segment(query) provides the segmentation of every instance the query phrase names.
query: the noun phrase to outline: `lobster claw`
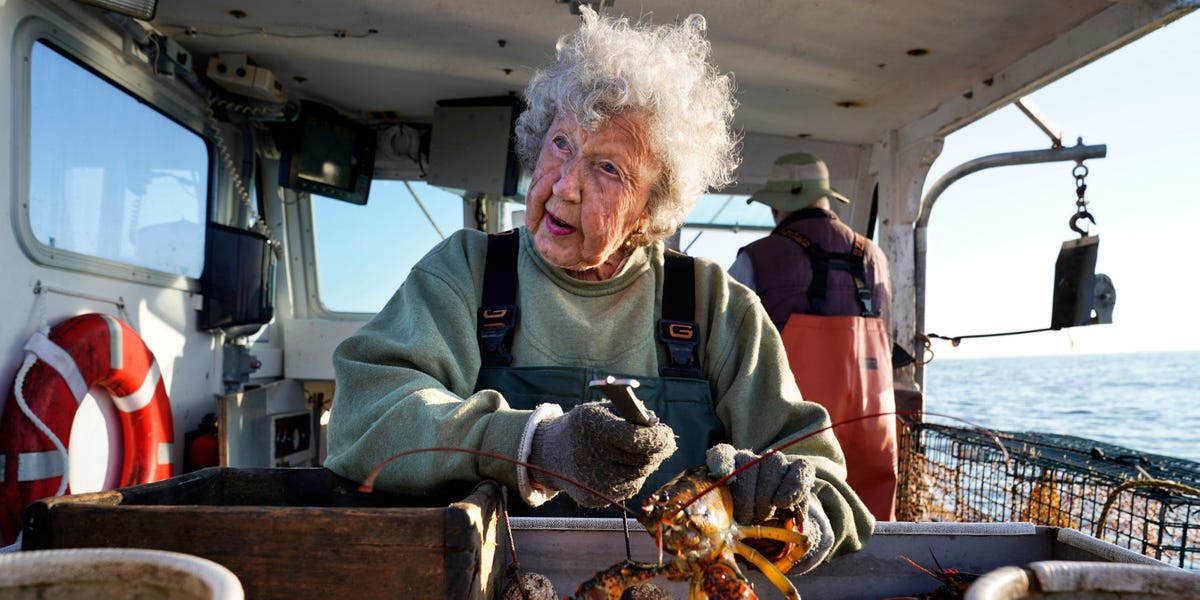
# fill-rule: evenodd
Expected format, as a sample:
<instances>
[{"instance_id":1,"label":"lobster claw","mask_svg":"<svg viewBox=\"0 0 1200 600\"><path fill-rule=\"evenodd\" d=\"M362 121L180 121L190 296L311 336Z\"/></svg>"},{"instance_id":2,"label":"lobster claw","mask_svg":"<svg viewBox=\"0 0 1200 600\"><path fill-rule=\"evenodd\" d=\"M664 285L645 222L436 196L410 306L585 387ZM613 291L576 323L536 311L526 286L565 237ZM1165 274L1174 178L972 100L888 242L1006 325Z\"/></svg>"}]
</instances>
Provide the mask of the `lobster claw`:
<instances>
[{"instance_id":1,"label":"lobster claw","mask_svg":"<svg viewBox=\"0 0 1200 600\"><path fill-rule=\"evenodd\" d=\"M786 557L795 547L794 543L763 538L747 538L742 541L753 548L773 563ZM781 528L800 533L802 521L798 519L794 511L781 512L779 515L761 523L763 527Z\"/></svg>"}]
</instances>

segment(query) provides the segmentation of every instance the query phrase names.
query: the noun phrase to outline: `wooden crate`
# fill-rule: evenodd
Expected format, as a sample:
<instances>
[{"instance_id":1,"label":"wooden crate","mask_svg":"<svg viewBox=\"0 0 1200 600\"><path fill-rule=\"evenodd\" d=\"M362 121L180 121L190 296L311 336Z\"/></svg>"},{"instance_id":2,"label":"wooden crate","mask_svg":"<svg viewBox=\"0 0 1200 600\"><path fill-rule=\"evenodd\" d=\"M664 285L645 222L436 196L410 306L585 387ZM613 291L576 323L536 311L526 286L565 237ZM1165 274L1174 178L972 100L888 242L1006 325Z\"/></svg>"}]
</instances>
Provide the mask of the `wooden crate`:
<instances>
[{"instance_id":1,"label":"wooden crate","mask_svg":"<svg viewBox=\"0 0 1200 600\"><path fill-rule=\"evenodd\" d=\"M327 599L408 598L491 599L502 572L507 538L500 521L498 486L481 486L460 501L445 503L380 493L364 494L357 491L358 484L322 468L240 469L214 467L155 483L111 491L50 498L31 504L24 513L23 550L92 547L134 547L177 551L206 558L226 566L240 578L248 599L319 598Z\"/></svg>"}]
</instances>

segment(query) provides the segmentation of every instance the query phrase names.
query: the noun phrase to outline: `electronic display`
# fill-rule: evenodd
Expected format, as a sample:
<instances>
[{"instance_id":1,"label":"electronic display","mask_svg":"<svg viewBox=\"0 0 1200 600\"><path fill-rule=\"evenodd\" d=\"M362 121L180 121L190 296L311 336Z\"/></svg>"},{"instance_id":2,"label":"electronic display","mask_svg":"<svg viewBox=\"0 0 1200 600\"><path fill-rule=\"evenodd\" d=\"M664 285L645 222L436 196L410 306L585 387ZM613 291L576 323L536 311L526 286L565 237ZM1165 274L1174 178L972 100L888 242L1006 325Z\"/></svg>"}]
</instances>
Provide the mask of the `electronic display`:
<instances>
[{"instance_id":1,"label":"electronic display","mask_svg":"<svg viewBox=\"0 0 1200 600\"><path fill-rule=\"evenodd\" d=\"M301 103L301 111L296 121L277 128L281 152L280 185L358 204L366 204L373 174L376 145L376 132L370 127L342 116L331 108L317 103L305 101Z\"/></svg>"}]
</instances>

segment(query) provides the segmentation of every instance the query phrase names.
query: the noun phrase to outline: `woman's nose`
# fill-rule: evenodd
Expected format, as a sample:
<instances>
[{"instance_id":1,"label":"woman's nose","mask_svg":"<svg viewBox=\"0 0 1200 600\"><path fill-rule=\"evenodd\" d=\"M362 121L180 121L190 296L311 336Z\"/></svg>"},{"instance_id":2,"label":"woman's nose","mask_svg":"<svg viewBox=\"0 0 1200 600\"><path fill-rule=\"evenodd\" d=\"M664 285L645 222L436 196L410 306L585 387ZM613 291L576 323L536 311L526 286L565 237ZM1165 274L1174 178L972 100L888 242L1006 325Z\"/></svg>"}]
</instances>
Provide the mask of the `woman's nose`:
<instances>
[{"instance_id":1,"label":"woman's nose","mask_svg":"<svg viewBox=\"0 0 1200 600\"><path fill-rule=\"evenodd\" d=\"M553 186L553 191L554 195L564 200L578 202L581 196L579 171L578 173L579 160L570 159L563 161L559 168L560 172L558 177Z\"/></svg>"}]
</instances>

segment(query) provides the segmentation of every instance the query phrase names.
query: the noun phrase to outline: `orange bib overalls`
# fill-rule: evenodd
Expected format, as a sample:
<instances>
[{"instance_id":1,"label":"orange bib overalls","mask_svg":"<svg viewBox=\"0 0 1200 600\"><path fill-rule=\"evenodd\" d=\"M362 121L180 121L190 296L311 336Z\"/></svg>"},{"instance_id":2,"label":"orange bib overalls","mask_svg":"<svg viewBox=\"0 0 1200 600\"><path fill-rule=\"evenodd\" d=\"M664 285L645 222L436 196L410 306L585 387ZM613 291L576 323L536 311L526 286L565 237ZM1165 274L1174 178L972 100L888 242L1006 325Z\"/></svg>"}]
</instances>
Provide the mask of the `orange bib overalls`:
<instances>
[{"instance_id":1,"label":"orange bib overalls","mask_svg":"<svg viewBox=\"0 0 1200 600\"><path fill-rule=\"evenodd\" d=\"M866 284L863 263L865 239L856 233L850 254L829 253L800 233L780 226L774 233L795 242L805 251L814 267L809 292L811 314L791 313L780 332L793 375L804 398L823 405L830 415L834 433L844 451L847 467L847 482L878 520L894 520L898 457L896 417L892 414L895 410L890 338L883 320L871 314L871 293ZM848 271L855 278L861 315L853 316L823 314L825 280L830 268Z\"/></svg>"}]
</instances>

